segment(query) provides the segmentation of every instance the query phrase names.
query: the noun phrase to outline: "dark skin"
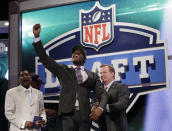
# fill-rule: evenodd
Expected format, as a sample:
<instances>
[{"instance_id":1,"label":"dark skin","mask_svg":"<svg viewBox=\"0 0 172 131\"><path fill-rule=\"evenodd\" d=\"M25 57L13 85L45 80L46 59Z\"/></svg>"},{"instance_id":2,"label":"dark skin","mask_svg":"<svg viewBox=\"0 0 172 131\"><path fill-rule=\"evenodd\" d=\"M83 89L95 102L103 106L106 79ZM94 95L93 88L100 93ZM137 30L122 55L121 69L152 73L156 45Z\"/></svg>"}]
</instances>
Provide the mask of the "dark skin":
<instances>
[{"instance_id":1,"label":"dark skin","mask_svg":"<svg viewBox=\"0 0 172 131\"><path fill-rule=\"evenodd\" d=\"M72 55L72 61L74 65L79 66L83 66L85 62L86 59L84 57L81 51L80 50L76 50ZM39 24L35 24L33 27L33 33L35 38L38 38L40 35L41 29L41 25Z\"/></svg>"},{"instance_id":2,"label":"dark skin","mask_svg":"<svg viewBox=\"0 0 172 131\"><path fill-rule=\"evenodd\" d=\"M19 78L19 82L24 88L28 89L30 87L31 77L28 71L26 70L22 71L21 70ZM28 128L26 129L32 130L34 125L35 124L31 121L26 121L25 124L25 128ZM41 127L42 126L46 123L45 122L44 120L39 120L37 124L37 125Z\"/></svg>"},{"instance_id":3,"label":"dark skin","mask_svg":"<svg viewBox=\"0 0 172 131\"><path fill-rule=\"evenodd\" d=\"M82 53L81 50L80 51L79 49L75 51L72 55L72 61L74 65L79 66L83 66L85 63L86 59ZM90 120L97 120L101 115L103 113L101 109L95 106L97 108L93 108L91 111L90 118ZM35 38L38 38L40 35L41 29L41 25L39 24L35 24L33 27L33 33Z\"/></svg>"},{"instance_id":4,"label":"dark skin","mask_svg":"<svg viewBox=\"0 0 172 131\"><path fill-rule=\"evenodd\" d=\"M80 51L79 49L75 51L72 55L72 61L74 65L79 66L83 66L85 62L85 59L81 51L81 49Z\"/></svg>"},{"instance_id":5,"label":"dark skin","mask_svg":"<svg viewBox=\"0 0 172 131\"><path fill-rule=\"evenodd\" d=\"M19 78L19 82L24 88L28 89L30 86L31 77L28 71L26 69L25 71L21 71L20 74Z\"/></svg>"}]
</instances>

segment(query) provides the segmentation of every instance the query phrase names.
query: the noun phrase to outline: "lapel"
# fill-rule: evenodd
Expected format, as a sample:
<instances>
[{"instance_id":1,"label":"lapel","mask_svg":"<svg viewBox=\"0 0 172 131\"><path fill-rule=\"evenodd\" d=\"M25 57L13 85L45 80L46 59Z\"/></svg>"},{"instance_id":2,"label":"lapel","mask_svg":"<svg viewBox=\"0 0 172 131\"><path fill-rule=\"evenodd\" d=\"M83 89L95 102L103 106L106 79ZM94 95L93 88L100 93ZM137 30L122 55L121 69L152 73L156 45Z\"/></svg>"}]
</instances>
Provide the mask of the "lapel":
<instances>
[{"instance_id":1,"label":"lapel","mask_svg":"<svg viewBox=\"0 0 172 131\"><path fill-rule=\"evenodd\" d=\"M71 79L75 82L76 82L77 85L77 80L75 70L72 66L70 68L69 66L70 72L70 74L69 75Z\"/></svg>"},{"instance_id":2,"label":"lapel","mask_svg":"<svg viewBox=\"0 0 172 131\"><path fill-rule=\"evenodd\" d=\"M15 94L20 97L22 101L28 101L27 98L27 97L24 91L24 87L21 85L19 85L18 88L18 94Z\"/></svg>"},{"instance_id":3,"label":"lapel","mask_svg":"<svg viewBox=\"0 0 172 131\"><path fill-rule=\"evenodd\" d=\"M76 75L75 70L71 65L71 71L69 72L71 72L70 76L73 81L74 81L76 85L78 85ZM86 82L87 84L90 79L91 73L87 70L85 68L86 74L87 72L88 77L86 81L80 84L81 85L83 85L84 83L84 86Z\"/></svg>"},{"instance_id":4,"label":"lapel","mask_svg":"<svg viewBox=\"0 0 172 131\"><path fill-rule=\"evenodd\" d=\"M89 85L91 78L90 80L91 74L91 72L85 69L85 73L86 72L88 76L87 80L82 83L81 84L81 85L85 85L85 84Z\"/></svg>"},{"instance_id":5,"label":"lapel","mask_svg":"<svg viewBox=\"0 0 172 131\"><path fill-rule=\"evenodd\" d=\"M37 96L38 92L37 90L32 88L31 95L31 104L29 105L33 105L36 100L37 100Z\"/></svg>"},{"instance_id":6,"label":"lapel","mask_svg":"<svg viewBox=\"0 0 172 131\"><path fill-rule=\"evenodd\" d=\"M114 90L112 89L116 88L117 82L114 81L111 85L107 93L110 92L112 91L110 90Z\"/></svg>"},{"instance_id":7,"label":"lapel","mask_svg":"<svg viewBox=\"0 0 172 131\"><path fill-rule=\"evenodd\" d=\"M25 93L24 89L25 88L21 85L18 86L18 91L16 95L19 96L21 101L24 101L30 105L28 101L28 99Z\"/></svg>"}]
</instances>

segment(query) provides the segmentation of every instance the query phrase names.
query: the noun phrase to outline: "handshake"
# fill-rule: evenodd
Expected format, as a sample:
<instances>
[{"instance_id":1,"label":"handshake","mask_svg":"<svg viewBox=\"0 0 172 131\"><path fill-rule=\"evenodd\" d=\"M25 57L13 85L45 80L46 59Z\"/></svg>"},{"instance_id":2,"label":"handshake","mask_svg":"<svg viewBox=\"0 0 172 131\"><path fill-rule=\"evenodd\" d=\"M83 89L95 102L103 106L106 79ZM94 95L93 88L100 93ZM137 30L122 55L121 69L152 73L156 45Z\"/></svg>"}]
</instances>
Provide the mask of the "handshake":
<instances>
[{"instance_id":1,"label":"handshake","mask_svg":"<svg viewBox=\"0 0 172 131\"><path fill-rule=\"evenodd\" d=\"M99 102L95 102L93 105L92 110L91 108L90 120L95 121L93 120L98 120L101 115L102 115L103 111L104 110L100 107L99 106Z\"/></svg>"}]
</instances>

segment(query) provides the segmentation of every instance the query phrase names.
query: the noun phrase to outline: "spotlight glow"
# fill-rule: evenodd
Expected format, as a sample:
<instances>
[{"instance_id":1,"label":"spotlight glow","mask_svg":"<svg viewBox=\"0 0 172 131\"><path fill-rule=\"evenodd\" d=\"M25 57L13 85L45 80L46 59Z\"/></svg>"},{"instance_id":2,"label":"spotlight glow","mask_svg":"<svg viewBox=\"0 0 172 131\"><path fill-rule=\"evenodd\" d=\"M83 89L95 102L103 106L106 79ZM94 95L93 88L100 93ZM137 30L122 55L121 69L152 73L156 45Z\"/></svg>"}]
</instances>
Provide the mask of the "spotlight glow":
<instances>
[{"instance_id":1,"label":"spotlight glow","mask_svg":"<svg viewBox=\"0 0 172 131\"><path fill-rule=\"evenodd\" d=\"M172 129L172 95L172 84L169 86L171 86L168 90L163 91L151 94L148 97L146 108L146 114L145 118L144 131L171 131ZM172 55L172 32L171 27L172 29L172 24L171 26L172 20L171 16L172 8L172 0L170 0L162 7L165 8L162 25L161 26L161 39L165 39L167 41L168 47L168 55ZM168 67L171 67L168 69L169 77L169 81L172 83L172 60L168 60Z\"/></svg>"}]
</instances>

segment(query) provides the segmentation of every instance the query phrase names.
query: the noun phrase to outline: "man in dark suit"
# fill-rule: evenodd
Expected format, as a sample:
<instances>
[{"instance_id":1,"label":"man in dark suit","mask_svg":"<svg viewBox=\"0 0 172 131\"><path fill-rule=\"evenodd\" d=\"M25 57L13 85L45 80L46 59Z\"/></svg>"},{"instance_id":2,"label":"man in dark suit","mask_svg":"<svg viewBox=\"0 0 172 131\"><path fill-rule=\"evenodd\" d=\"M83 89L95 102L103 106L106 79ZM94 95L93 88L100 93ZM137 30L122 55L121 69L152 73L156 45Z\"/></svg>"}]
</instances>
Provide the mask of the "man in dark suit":
<instances>
[{"instance_id":1,"label":"man in dark suit","mask_svg":"<svg viewBox=\"0 0 172 131\"><path fill-rule=\"evenodd\" d=\"M101 131L128 131L126 111L127 105L128 107L129 97L129 90L127 86L123 84L115 82L115 71L113 67L109 65L101 65L100 69L100 73L101 79L104 84L104 87L107 93L107 97L108 101L107 103L106 110L103 114L99 120L100 128Z\"/></svg>"},{"instance_id":2,"label":"man in dark suit","mask_svg":"<svg viewBox=\"0 0 172 131\"><path fill-rule=\"evenodd\" d=\"M8 121L5 116L4 112L5 98L6 91L8 90L8 80L5 78L0 77L0 123L1 127L0 125L1 130L6 131L8 131Z\"/></svg>"},{"instance_id":3,"label":"man in dark suit","mask_svg":"<svg viewBox=\"0 0 172 131\"><path fill-rule=\"evenodd\" d=\"M56 106L52 103L44 103L45 110L47 118L46 126L41 129L41 131L50 131L54 129L55 131L56 129L55 130L56 125L56 116L57 118L56 114L57 114L56 112L57 106L55 107ZM34 73L32 73L31 76L32 81L30 83L31 86L36 89L40 90L42 84L45 84L42 80L40 76Z\"/></svg>"},{"instance_id":4,"label":"man in dark suit","mask_svg":"<svg viewBox=\"0 0 172 131\"><path fill-rule=\"evenodd\" d=\"M71 68L66 65L62 64L62 65L57 63L45 53L39 36L41 28L39 23L33 26L33 32L35 37L33 45L34 45L35 50L44 66L57 77L62 87L59 100L59 115L62 116L63 130L64 131L89 131L90 129L90 124L91 122L89 116L93 120L95 120L99 118L105 108L107 99L106 98L106 91L101 87L101 83L99 78L97 74L89 71L84 68L84 64L86 60L86 55L85 51L82 46L74 46L72 50L72 60L73 64ZM89 96L90 91L94 91L95 92L95 96L99 98L100 99L100 103L98 108L94 108L91 113L91 110Z\"/></svg>"}]
</instances>

